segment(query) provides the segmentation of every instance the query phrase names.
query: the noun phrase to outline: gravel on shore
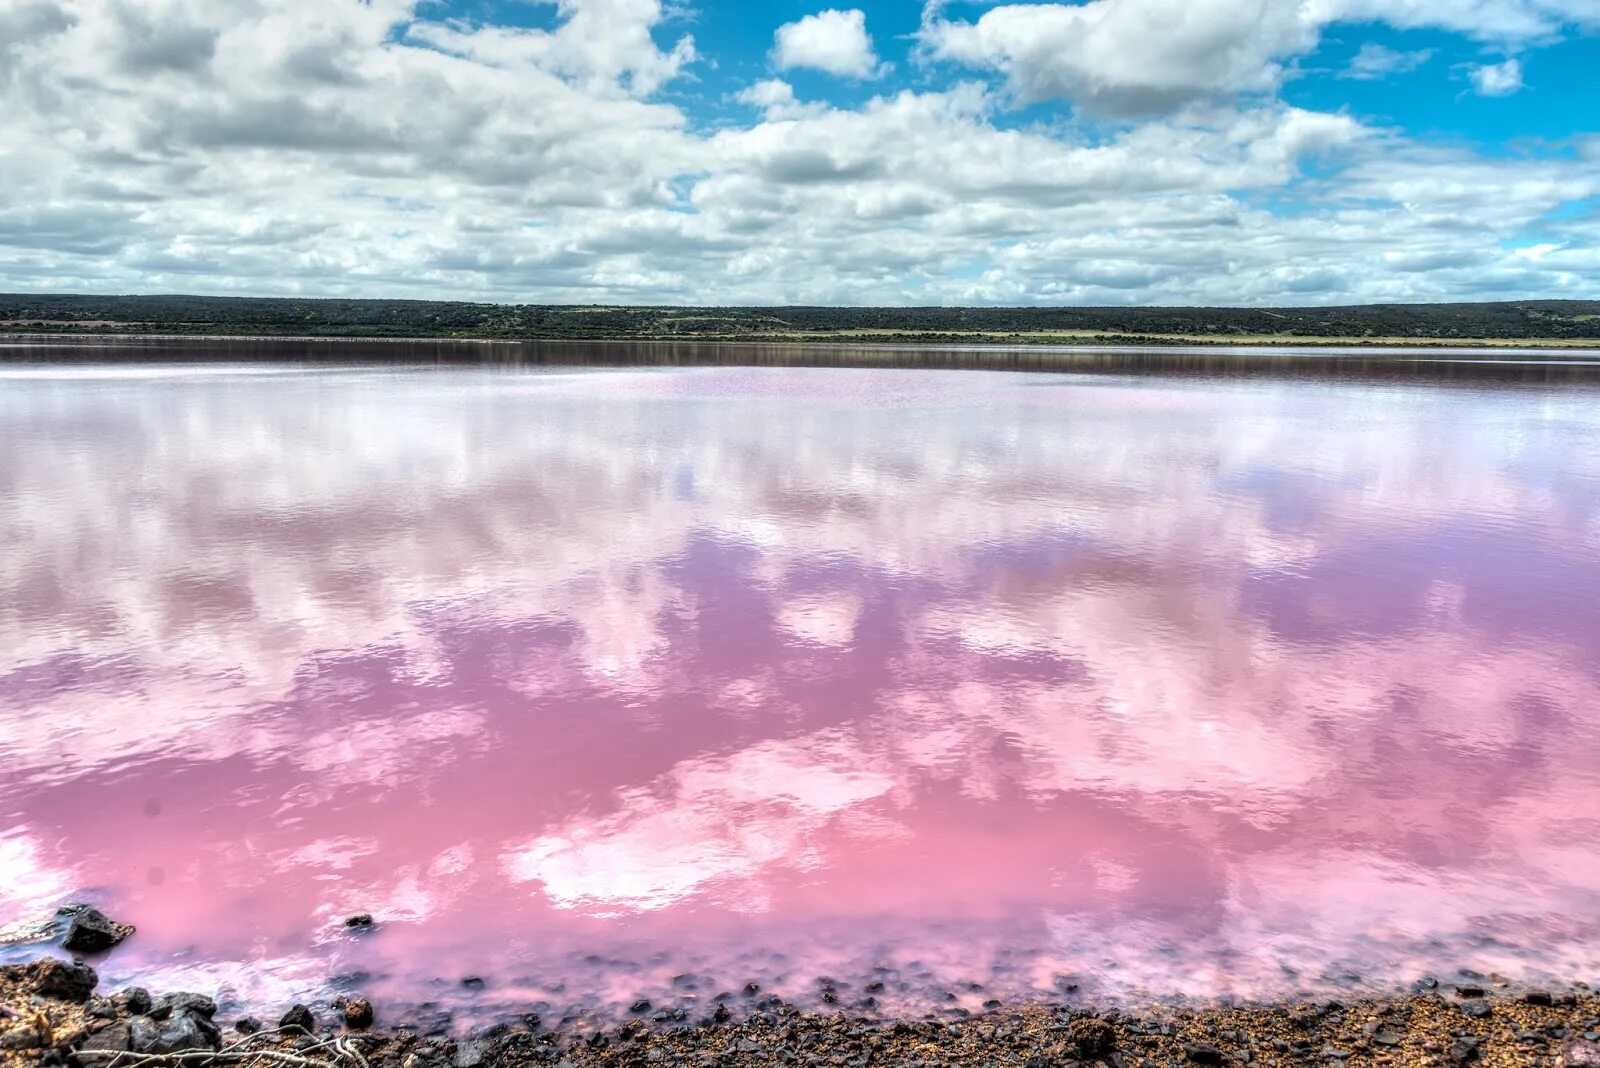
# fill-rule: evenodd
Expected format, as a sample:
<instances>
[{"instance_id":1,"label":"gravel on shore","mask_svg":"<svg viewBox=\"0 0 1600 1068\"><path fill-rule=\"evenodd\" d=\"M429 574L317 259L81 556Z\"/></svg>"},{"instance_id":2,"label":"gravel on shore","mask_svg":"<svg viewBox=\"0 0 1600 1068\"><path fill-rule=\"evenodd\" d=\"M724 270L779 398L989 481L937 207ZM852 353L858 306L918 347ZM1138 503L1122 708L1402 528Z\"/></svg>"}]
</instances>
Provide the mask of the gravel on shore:
<instances>
[{"instance_id":1,"label":"gravel on shore","mask_svg":"<svg viewBox=\"0 0 1600 1068\"><path fill-rule=\"evenodd\" d=\"M881 1020L803 1012L768 997L755 1012L738 1017L725 1008L701 1023L660 1028L638 1021L606 1030L570 1033L547 1030L531 1017L519 1025L501 1025L468 1038L426 1036L398 1021L384 1021L366 1000L355 996L317 1009L296 1005L275 1021L220 1020L212 997L194 993L100 992L91 966L47 956L27 964L0 967L0 1067L165 1068L244 1063L276 1068L473 1068L548 1065L558 1068L714 1068L737 1065L806 1068L865 1068L871 1064L912 1068L1065 1068L1073 1064L1133 1068L1170 1065L1483 1066L1541 1065L1600 1068L1600 998L1581 983L1559 990L1517 989L1491 980L1423 981L1415 993L1384 998L1184 1009L1157 1005L1141 1012L1101 1011L1044 1003L999 1008L964 1020Z\"/></svg>"}]
</instances>

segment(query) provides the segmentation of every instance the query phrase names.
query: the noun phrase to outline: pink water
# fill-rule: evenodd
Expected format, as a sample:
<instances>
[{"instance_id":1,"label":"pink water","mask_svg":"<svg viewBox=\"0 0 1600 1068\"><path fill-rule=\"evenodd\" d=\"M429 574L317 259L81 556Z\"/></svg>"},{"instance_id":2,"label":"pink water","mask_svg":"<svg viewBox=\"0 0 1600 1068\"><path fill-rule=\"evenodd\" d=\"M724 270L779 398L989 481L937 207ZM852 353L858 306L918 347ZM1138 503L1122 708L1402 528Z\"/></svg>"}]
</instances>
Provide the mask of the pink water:
<instances>
[{"instance_id":1,"label":"pink water","mask_svg":"<svg viewBox=\"0 0 1600 1068\"><path fill-rule=\"evenodd\" d=\"M1372 384L874 370L566 371L0 368L0 927L85 899L140 930L99 964L109 983L208 989L262 1010L359 986L386 1011L434 1000L465 1024L535 1007L547 1020L620 1014L638 996L702 1016L711 996L751 982L808 1005L830 979L848 1006L877 978L881 1012L919 1012L1075 991L1079 998L1213 997L1392 987L1464 966L1519 977L1595 978L1600 945L1600 395L1580 386ZM342 918L373 913L379 929L352 936Z\"/></svg>"}]
</instances>

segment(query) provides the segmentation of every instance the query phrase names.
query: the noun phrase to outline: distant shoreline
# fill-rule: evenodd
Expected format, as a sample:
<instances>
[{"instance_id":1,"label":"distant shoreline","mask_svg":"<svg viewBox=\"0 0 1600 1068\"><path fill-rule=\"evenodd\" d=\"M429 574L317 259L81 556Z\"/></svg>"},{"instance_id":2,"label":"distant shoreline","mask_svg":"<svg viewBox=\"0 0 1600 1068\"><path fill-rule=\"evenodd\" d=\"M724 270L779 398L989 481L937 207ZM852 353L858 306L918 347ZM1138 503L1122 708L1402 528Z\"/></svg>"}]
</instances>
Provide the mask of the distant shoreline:
<instances>
[{"instance_id":1,"label":"distant shoreline","mask_svg":"<svg viewBox=\"0 0 1600 1068\"><path fill-rule=\"evenodd\" d=\"M923 340L901 334L770 336L755 337L658 335L653 336L564 338L560 337L491 338L436 335L396 336L305 334L224 334L61 332L0 332L0 346L16 340L68 347L77 342L111 343L126 342L448 345L491 346L606 346L651 345L837 349L879 351L1002 351L1072 352L1146 349L1210 351L1232 349L1329 352L1345 348L1373 352L1437 354L1497 352L1569 354L1600 354L1600 339L1515 339L1298 337L1203 338L1162 335L1097 335L1078 338L1050 334L1024 338L998 334L962 335L930 334Z\"/></svg>"}]
</instances>

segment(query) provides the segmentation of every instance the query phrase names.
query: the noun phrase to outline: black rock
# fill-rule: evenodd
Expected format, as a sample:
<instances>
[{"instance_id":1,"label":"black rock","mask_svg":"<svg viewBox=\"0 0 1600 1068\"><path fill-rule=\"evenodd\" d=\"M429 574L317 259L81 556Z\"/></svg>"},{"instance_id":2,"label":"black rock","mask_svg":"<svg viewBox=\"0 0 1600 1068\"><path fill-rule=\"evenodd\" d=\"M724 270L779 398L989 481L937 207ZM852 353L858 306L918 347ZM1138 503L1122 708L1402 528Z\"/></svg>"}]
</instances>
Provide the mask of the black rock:
<instances>
[{"instance_id":1,"label":"black rock","mask_svg":"<svg viewBox=\"0 0 1600 1068\"><path fill-rule=\"evenodd\" d=\"M747 996L752 997L760 993L762 987L757 983L753 981L746 983L742 992Z\"/></svg>"},{"instance_id":2,"label":"black rock","mask_svg":"<svg viewBox=\"0 0 1600 1068\"><path fill-rule=\"evenodd\" d=\"M159 1024L148 1017L135 1017L130 1020L130 1047L136 1053L168 1054L195 1051L214 1051L221 1046L221 1033L209 1019L195 1011L177 1010L163 1023Z\"/></svg>"},{"instance_id":3,"label":"black rock","mask_svg":"<svg viewBox=\"0 0 1600 1068\"><path fill-rule=\"evenodd\" d=\"M375 923L373 916L369 914L359 914L348 917L343 924L348 928L355 929L365 929L373 927Z\"/></svg>"},{"instance_id":4,"label":"black rock","mask_svg":"<svg viewBox=\"0 0 1600 1068\"><path fill-rule=\"evenodd\" d=\"M114 922L96 909L86 908L73 915L62 947L72 952L96 953L111 949L135 932L133 926Z\"/></svg>"},{"instance_id":5,"label":"black rock","mask_svg":"<svg viewBox=\"0 0 1600 1068\"><path fill-rule=\"evenodd\" d=\"M1459 1008L1466 1016L1477 1018L1485 1018L1491 1015L1492 1011L1488 1003L1480 999L1472 999L1462 1002Z\"/></svg>"},{"instance_id":6,"label":"black rock","mask_svg":"<svg viewBox=\"0 0 1600 1068\"><path fill-rule=\"evenodd\" d=\"M301 1004L295 1004L279 1019L279 1027L283 1029L298 1028L307 1034L311 1034L315 1027L315 1019L309 1008Z\"/></svg>"},{"instance_id":7,"label":"black rock","mask_svg":"<svg viewBox=\"0 0 1600 1068\"><path fill-rule=\"evenodd\" d=\"M85 1016L95 1019L114 1020L118 1017L118 1010L114 1001L110 998L92 994L85 1003Z\"/></svg>"},{"instance_id":8,"label":"black rock","mask_svg":"<svg viewBox=\"0 0 1600 1068\"><path fill-rule=\"evenodd\" d=\"M355 1030L362 1030L372 1026L375 1016L371 1003L365 998L356 997L348 1000L343 1008L343 1016L346 1027Z\"/></svg>"},{"instance_id":9,"label":"black rock","mask_svg":"<svg viewBox=\"0 0 1600 1068\"><path fill-rule=\"evenodd\" d=\"M1184 1052L1189 1061L1197 1064L1208 1065L1220 1065L1224 1063L1224 1057L1222 1051L1214 1045L1209 1043L1200 1042L1198 1043L1187 1043L1183 1046Z\"/></svg>"},{"instance_id":10,"label":"black rock","mask_svg":"<svg viewBox=\"0 0 1600 1068\"><path fill-rule=\"evenodd\" d=\"M155 999L147 1013L152 1019L163 1020L173 1015L187 1012L201 1016L208 1020L213 1019L217 1011L217 1005L213 999L205 995L187 992L178 992Z\"/></svg>"},{"instance_id":11,"label":"black rock","mask_svg":"<svg viewBox=\"0 0 1600 1068\"><path fill-rule=\"evenodd\" d=\"M1371 1040L1375 1045L1394 1047L1401 1045L1402 1039L1398 1033L1386 1027L1380 1027L1371 1035Z\"/></svg>"},{"instance_id":12,"label":"black rock","mask_svg":"<svg viewBox=\"0 0 1600 1068\"><path fill-rule=\"evenodd\" d=\"M630 1007L629 1012L636 1015L641 1015L650 1012L652 1006L649 1000L641 998L635 1001Z\"/></svg>"},{"instance_id":13,"label":"black rock","mask_svg":"<svg viewBox=\"0 0 1600 1068\"><path fill-rule=\"evenodd\" d=\"M88 999L98 981L98 975L92 967L81 962L65 962L55 958L44 958L34 963L32 976L34 992L44 997L81 1003Z\"/></svg>"},{"instance_id":14,"label":"black rock","mask_svg":"<svg viewBox=\"0 0 1600 1068\"><path fill-rule=\"evenodd\" d=\"M1482 1040L1472 1037L1461 1037L1454 1040L1448 1051L1448 1057L1451 1063L1458 1065L1466 1064L1476 1061L1480 1054L1479 1047Z\"/></svg>"},{"instance_id":15,"label":"black rock","mask_svg":"<svg viewBox=\"0 0 1600 1068\"><path fill-rule=\"evenodd\" d=\"M245 1017L235 1022L235 1031L242 1035L247 1036L259 1033L265 1028L262 1022L253 1017Z\"/></svg>"},{"instance_id":16,"label":"black rock","mask_svg":"<svg viewBox=\"0 0 1600 1068\"><path fill-rule=\"evenodd\" d=\"M130 1026L126 1023L117 1023L91 1035L78 1046L78 1053L91 1055L94 1059L91 1063L98 1062L103 1058L99 1055L106 1055L104 1059L109 1059L110 1055L129 1051L131 1047Z\"/></svg>"},{"instance_id":17,"label":"black rock","mask_svg":"<svg viewBox=\"0 0 1600 1068\"><path fill-rule=\"evenodd\" d=\"M483 978L476 976L471 976L462 979L461 984L464 988L477 991L485 988L485 982Z\"/></svg>"},{"instance_id":18,"label":"black rock","mask_svg":"<svg viewBox=\"0 0 1600 1068\"><path fill-rule=\"evenodd\" d=\"M712 1018L714 1022L719 1024L726 1023L731 1017L731 1013L726 1004L722 1002L718 1002Z\"/></svg>"},{"instance_id":19,"label":"black rock","mask_svg":"<svg viewBox=\"0 0 1600 1068\"><path fill-rule=\"evenodd\" d=\"M1552 1006L1554 1002L1552 995L1548 991L1538 990L1533 990L1526 992L1523 999L1526 1004L1537 1006Z\"/></svg>"},{"instance_id":20,"label":"black rock","mask_svg":"<svg viewBox=\"0 0 1600 1068\"><path fill-rule=\"evenodd\" d=\"M1461 998L1478 999L1485 997L1486 991L1481 986L1470 984L1460 985L1459 983L1455 988L1456 995Z\"/></svg>"},{"instance_id":21,"label":"black rock","mask_svg":"<svg viewBox=\"0 0 1600 1068\"><path fill-rule=\"evenodd\" d=\"M149 1012L152 1006L152 998L146 989L139 987L131 987L115 996L130 1015L143 1015Z\"/></svg>"}]
</instances>

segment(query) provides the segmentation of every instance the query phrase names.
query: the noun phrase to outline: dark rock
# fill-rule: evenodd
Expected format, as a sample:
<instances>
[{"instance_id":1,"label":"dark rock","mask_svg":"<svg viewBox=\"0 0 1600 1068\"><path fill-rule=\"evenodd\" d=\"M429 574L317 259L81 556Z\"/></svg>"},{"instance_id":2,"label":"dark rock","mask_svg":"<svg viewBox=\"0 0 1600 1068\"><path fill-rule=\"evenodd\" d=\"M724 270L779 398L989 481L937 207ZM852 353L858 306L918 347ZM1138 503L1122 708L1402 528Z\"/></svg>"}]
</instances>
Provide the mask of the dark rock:
<instances>
[{"instance_id":1,"label":"dark rock","mask_svg":"<svg viewBox=\"0 0 1600 1068\"><path fill-rule=\"evenodd\" d=\"M135 932L133 926L114 922L96 909L86 908L73 915L62 947L71 952L96 953L111 949Z\"/></svg>"},{"instance_id":2,"label":"dark rock","mask_svg":"<svg viewBox=\"0 0 1600 1068\"><path fill-rule=\"evenodd\" d=\"M1492 1010L1486 1001L1478 999L1464 1001L1458 1008L1467 1016L1475 1018L1485 1018L1491 1016Z\"/></svg>"},{"instance_id":3,"label":"dark rock","mask_svg":"<svg viewBox=\"0 0 1600 1068\"><path fill-rule=\"evenodd\" d=\"M181 1010L175 1012L159 1027L147 1017L137 1017L130 1021L132 1052L162 1054L196 1051L214 1051L221 1046L221 1033L209 1019L195 1011Z\"/></svg>"},{"instance_id":4,"label":"dark rock","mask_svg":"<svg viewBox=\"0 0 1600 1068\"><path fill-rule=\"evenodd\" d=\"M1427 990L1437 989L1439 985L1438 979L1428 976L1418 980L1416 984L1417 988Z\"/></svg>"},{"instance_id":5,"label":"dark rock","mask_svg":"<svg viewBox=\"0 0 1600 1068\"><path fill-rule=\"evenodd\" d=\"M259 1033L264 1029L263 1023L254 1017L244 1017L237 1021L234 1026L235 1031L242 1035L247 1036Z\"/></svg>"},{"instance_id":6,"label":"dark rock","mask_svg":"<svg viewBox=\"0 0 1600 1068\"><path fill-rule=\"evenodd\" d=\"M85 1004L85 1015L91 1019L114 1020L118 1017L118 1010L114 1001L110 998L98 995L90 995Z\"/></svg>"},{"instance_id":7,"label":"dark rock","mask_svg":"<svg viewBox=\"0 0 1600 1068\"><path fill-rule=\"evenodd\" d=\"M358 914L348 917L344 922L344 926L353 929L371 929L375 924L373 916L369 914Z\"/></svg>"},{"instance_id":8,"label":"dark rock","mask_svg":"<svg viewBox=\"0 0 1600 1068\"><path fill-rule=\"evenodd\" d=\"M1524 994L1523 1001L1529 1005L1546 1007L1553 1006L1554 1000L1552 996L1548 991L1538 990L1531 990Z\"/></svg>"},{"instance_id":9,"label":"dark rock","mask_svg":"<svg viewBox=\"0 0 1600 1068\"><path fill-rule=\"evenodd\" d=\"M117 1053L128 1052L131 1048L130 1026L126 1023L116 1023L90 1036L79 1045L78 1053L89 1055L97 1060Z\"/></svg>"},{"instance_id":10,"label":"dark rock","mask_svg":"<svg viewBox=\"0 0 1600 1068\"><path fill-rule=\"evenodd\" d=\"M726 1004L721 1002L718 1002L712 1018L714 1022L719 1024L726 1023L731 1017L731 1013Z\"/></svg>"},{"instance_id":11,"label":"dark rock","mask_svg":"<svg viewBox=\"0 0 1600 1068\"><path fill-rule=\"evenodd\" d=\"M199 1015L208 1020L214 1018L217 1008L215 1001L206 995L187 992L177 992L155 999L147 1013L152 1019L163 1020L173 1015L187 1012Z\"/></svg>"},{"instance_id":12,"label":"dark rock","mask_svg":"<svg viewBox=\"0 0 1600 1068\"><path fill-rule=\"evenodd\" d=\"M1454 1040L1449 1049L1447 1055L1452 1064L1461 1065L1473 1062L1479 1058L1481 1039L1473 1037L1465 1036Z\"/></svg>"},{"instance_id":13,"label":"dark rock","mask_svg":"<svg viewBox=\"0 0 1600 1068\"><path fill-rule=\"evenodd\" d=\"M1185 1055L1191 1063L1206 1065L1220 1065L1224 1063L1224 1057L1222 1051L1215 1045L1203 1042L1185 1043L1183 1047Z\"/></svg>"},{"instance_id":14,"label":"dark rock","mask_svg":"<svg viewBox=\"0 0 1600 1068\"><path fill-rule=\"evenodd\" d=\"M752 997L760 993L762 987L757 983L753 981L746 983L742 992L747 996Z\"/></svg>"},{"instance_id":15,"label":"dark rock","mask_svg":"<svg viewBox=\"0 0 1600 1068\"><path fill-rule=\"evenodd\" d=\"M158 1041L160 1029L158 1025L147 1016L132 1016L128 1021L130 1032L130 1050L136 1052L149 1052Z\"/></svg>"},{"instance_id":16,"label":"dark rock","mask_svg":"<svg viewBox=\"0 0 1600 1068\"><path fill-rule=\"evenodd\" d=\"M485 982L483 978L476 976L471 976L462 979L461 984L464 988L476 991L483 990L485 986Z\"/></svg>"},{"instance_id":17,"label":"dark rock","mask_svg":"<svg viewBox=\"0 0 1600 1068\"><path fill-rule=\"evenodd\" d=\"M280 1029L298 1028L308 1034L312 1033L315 1027L315 1019L309 1008L301 1004L295 1004L279 1020Z\"/></svg>"},{"instance_id":18,"label":"dark rock","mask_svg":"<svg viewBox=\"0 0 1600 1068\"><path fill-rule=\"evenodd\" d=\"M114 997L130 1015L143 1015L149 1012L152 1006L152 998L146 989L139 987L130 987Z\"/></svg>"},{"instance_id":19,"label":"dark rock","mask_svg":"<svg viewBox=\"0 0 1600 1068\"><path fill-rule=\"evenodd\" d=\"M1486 996L1486 992L1484 988L1480 986L1472 984L1458 984L1455 988L1455 992L1458 997L1470 999L1480 999Z\"/></svg>"},{"instance_id":20,"label":"dark rock","mask_svg":"<svg viewBox=\"0 0 1600 1068\"><path fill-rule=\"evenodd\" d=\"M34 992L44 997L81 1003L87 1000L98 981L98 975L93 968L81 962L67 962L47 957L36 962L32 967L32 979Z\"/></svg>"},{"instance_id":21,"label":"dark rock","mask_svg":"<svg viewBox=\"0 0 1600 1068\"><path fill-rule=\"evenodd\" d=\"M652 1006L649 1000L641 998L635 1001L630 1007L629 1012L635 1015L641 1015L650 1012Z\"/></svg>"},{"instance_id":22,"label":"dark rock","mask_svg":"<svg viewBox=\"0 0 1600 1068\"><path fill-rule=\"evenodd\" d=\"M1401 1035L1386 1027L1378 1027L1371 1036L1371 1040L1375 1045L1390 1047L1396 1047L1401 1045L1402 1039Z\"/></svg>"},{"instance_id":23,"label":"dark rock","mask_svg":"<svg viewBox=\"0 0 1600 1068\"><path fill-rule=\"evenodd\" d=\"M374 1010L370 1002L364 998L356 997L348 1000L343 1007L343 1016L346 1027L353 1030L361 1030L371 1027L375 1018Z\"/></svg>"}]
</instances>

